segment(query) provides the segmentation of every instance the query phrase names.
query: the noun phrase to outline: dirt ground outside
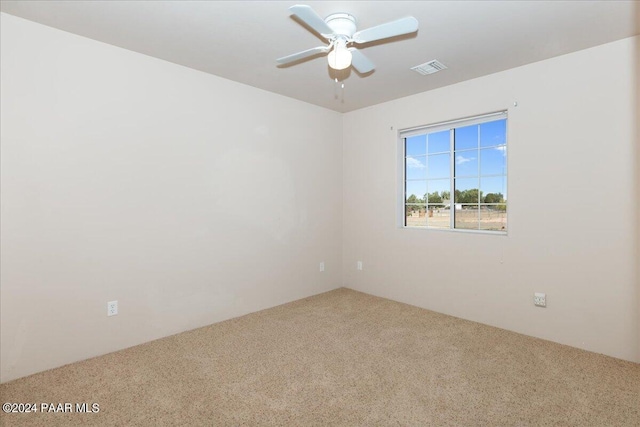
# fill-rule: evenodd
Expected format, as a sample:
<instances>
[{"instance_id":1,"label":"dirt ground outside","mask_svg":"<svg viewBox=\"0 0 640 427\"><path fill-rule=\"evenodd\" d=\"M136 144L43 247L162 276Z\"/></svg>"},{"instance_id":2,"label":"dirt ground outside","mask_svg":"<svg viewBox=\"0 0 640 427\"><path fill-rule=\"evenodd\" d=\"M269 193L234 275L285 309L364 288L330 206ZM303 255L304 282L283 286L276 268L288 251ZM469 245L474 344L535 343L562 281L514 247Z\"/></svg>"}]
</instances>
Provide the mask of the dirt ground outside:
<instances>
[{"instance_id":1,"label":"dirt ground outside","mask_svg":"<svg viewBox=\"0 0 640 427\"><path fill-rule=\"evenodd\" d=\"M468 229L502 231L506 231L507 222L506 211L502 211L486 209L461 209L455 211L455 228ZM413 227L420 227L449 228L451 211L447 209L434 209L430 211L420 210L411 211L407 212L406 221L406 226Z\"/></svg>"}]
</instances>

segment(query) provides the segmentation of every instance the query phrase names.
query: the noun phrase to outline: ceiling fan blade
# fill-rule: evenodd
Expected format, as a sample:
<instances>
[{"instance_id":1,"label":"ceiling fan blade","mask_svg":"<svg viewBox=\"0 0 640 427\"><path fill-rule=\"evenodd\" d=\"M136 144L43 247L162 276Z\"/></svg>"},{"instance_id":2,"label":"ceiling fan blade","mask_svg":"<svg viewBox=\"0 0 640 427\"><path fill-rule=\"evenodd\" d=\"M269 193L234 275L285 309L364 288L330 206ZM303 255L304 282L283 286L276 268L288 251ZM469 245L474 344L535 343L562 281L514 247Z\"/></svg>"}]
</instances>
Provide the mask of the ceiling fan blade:
<instances>
[{"instance_id":1,"label":"ceiling fan blade","mask_svg":"<svg viewBox=\"0 0 640 427\"><path fill-rule=\"evenodd\" d=\"M304 5L295 5L289 8L289 9L293 14L319 34L326 38L327 38L333 34L333 31L326 23L310 6Z\"/></svg>"},{"instance_id":2,"label":"ceiling fan blade","mask_svg":"<svg viewBox=\"0 0 640 427\"><path fill-rule=\"evenodd\" d=\"M414 32L418 30L418 21L413 17L407 17L401 19L383 24L360 31L355 33L352 38L355 43L365 43L387 38L406 34Z\"/></svg>"},{"instance_id":3,"label":"ceiling fan blade","mask_svg":"<svg viewBox=\"0 0 640 427\"><path fill-rule=\"evenodd\" d=\"M321 46L317 47L303 51L277 59L276 61L280 64L285 64L293 62L321 53L325 53L330 50L330 46Z\"/></svg>"},{"instance_id":4,"label":"ceiling fan blade","mask_svg":"<svg viewBox=\"0 0 640 427\"><path fill-rule=\"evenodd\" d=\"M350 48L352 56L352 65L359 73L363 74L367 73L371 71L375 68L375 65L362 53L356 48Z\"/></svg>"}]
</instances>

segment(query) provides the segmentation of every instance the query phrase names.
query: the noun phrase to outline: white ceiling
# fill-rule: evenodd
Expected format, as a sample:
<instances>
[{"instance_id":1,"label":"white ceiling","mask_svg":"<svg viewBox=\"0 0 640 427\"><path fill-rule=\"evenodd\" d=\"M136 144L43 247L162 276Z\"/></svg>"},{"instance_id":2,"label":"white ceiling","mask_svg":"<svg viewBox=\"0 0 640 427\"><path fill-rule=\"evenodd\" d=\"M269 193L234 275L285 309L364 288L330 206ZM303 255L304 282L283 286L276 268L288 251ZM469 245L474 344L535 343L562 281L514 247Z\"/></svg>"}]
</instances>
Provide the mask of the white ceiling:
<instances>
[{"instance_id":1,"label":"white ceiling","mask_svg":"<svg viewBox=\"0 0 640 427\"><path fill-rule=\"evenodd\" d=\"M338 111L345 112L571 52L640 34L640 1L342 1L3 1L0 6L2 11L70 32ZM356 16L359 30L411 15L418 19L420 28L417 34L387 43L367 46L362 50L377 66L375 72L362 76L351 70L340 76L345 82L344 99L340 96L324 56L287 67L278 67L274 59L323 44L321 40L291 17L287 8L295 4L309 4L323 17L336 12L346 12ZM449 68L430 76L421 76L408 68L437 58Z\"/></svg>"}]
</instances>

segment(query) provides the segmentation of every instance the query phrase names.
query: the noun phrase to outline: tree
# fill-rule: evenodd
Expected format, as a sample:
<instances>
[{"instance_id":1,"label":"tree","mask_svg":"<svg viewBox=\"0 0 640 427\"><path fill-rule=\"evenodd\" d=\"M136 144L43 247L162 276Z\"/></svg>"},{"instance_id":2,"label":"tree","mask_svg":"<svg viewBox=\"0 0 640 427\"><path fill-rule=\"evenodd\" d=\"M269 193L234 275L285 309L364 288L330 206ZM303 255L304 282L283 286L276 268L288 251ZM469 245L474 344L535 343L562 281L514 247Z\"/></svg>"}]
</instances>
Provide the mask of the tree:
<instances>
[{"instance_id":1,"label":"tree","mask_svg":"<svg viewBox=\"0 0 640 427\"><path fill-rule=\"evenodd\" d=\"M438 203L442 203L443 199L442 198L437 191L429 194L428 195L428 203L432 203L436 204Z\"/></svg>"},{"instance_id":2,"label":"tree","mask_svg":"<svg viewBox=\"0 0 640 427\"><path fill-rule=\"evenodd\" d=\"M477 204L482 197L482 192L477 189L462 190L464 191L456 190L455 193L455 203L473 204Z\"/></svg>"},{"instance_id":3,"label":"tree","mask_svg":"<svg viewBox=\"0 0 640 427\"><path fill-rule=\"evenodd\" d=\"M418 203L421 201L413 194L407 198L407 202L405 203L412 204Z\"/></svg>"},{"instance_id":4,"label":"tree","mask_svg":"<svg viewBox=\"0 0 640 427\"><path fill-rule=\"evenodd\" d=\"M504 202L504 198L502 194L503 193L489 193L485 196L484 201L484 203L502 203Z\"/></svg>"},{"instance_id":5,"label":"tree","mask_svg":"<svg viewBox=\"0 0 640 427\"><path fill-rule=\"evenodd\" d=\"M450 192L448 191L442 191L441 194L442 199L445 200L450 200Z\"/></svg>"}]
</instances>

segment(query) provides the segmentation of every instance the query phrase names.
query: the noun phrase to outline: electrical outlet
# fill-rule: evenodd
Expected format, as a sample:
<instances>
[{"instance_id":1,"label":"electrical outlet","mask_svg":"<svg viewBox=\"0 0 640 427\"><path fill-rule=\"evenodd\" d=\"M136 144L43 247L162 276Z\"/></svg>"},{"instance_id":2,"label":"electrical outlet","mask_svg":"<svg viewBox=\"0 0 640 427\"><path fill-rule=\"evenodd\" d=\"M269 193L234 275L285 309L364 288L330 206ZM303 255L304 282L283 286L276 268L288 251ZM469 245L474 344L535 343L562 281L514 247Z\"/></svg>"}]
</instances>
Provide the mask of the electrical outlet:
<instances>
[{"instance_id":1,"label":"electrical outlet","mask_svg":"<svg viewBox=\"0 0 640 427\"><path fill-rule=\"evenodd\" d=\"M320 272L324 272L325 270L325 264L324 262L320 262L319 265L319 270Z\"/></svg>"},{"instance_id":2,"label":"electrical outlet","mask_svg":"<svg viewBox=\"0 0 640 427\"><path fill-rule=\"evenodd\" d=\"M542 307L546 307L546 294L544 293L536 293L538 292L534 293L534 305L537 306Z\"/></svg>"},{"instance_id":3,"label":"electrical outlet","mask_svg":"<svg viewBox=\"0 0 640 427\"><path fill-rule=\"evenodd\" d=\"M361 261L357 261L357 270L363 270L363 262Z\"/></svg>"},{"instance_id":4,"label":"electrical outlet","mask_svg":"<svg viewBox=\"0 0 640 427\"><path fill-rule=\"evenodd\" d=\"M118 314L118 301L111 301L107 303L107 316L113 316Z\"/></svg>"}]
</instances>

